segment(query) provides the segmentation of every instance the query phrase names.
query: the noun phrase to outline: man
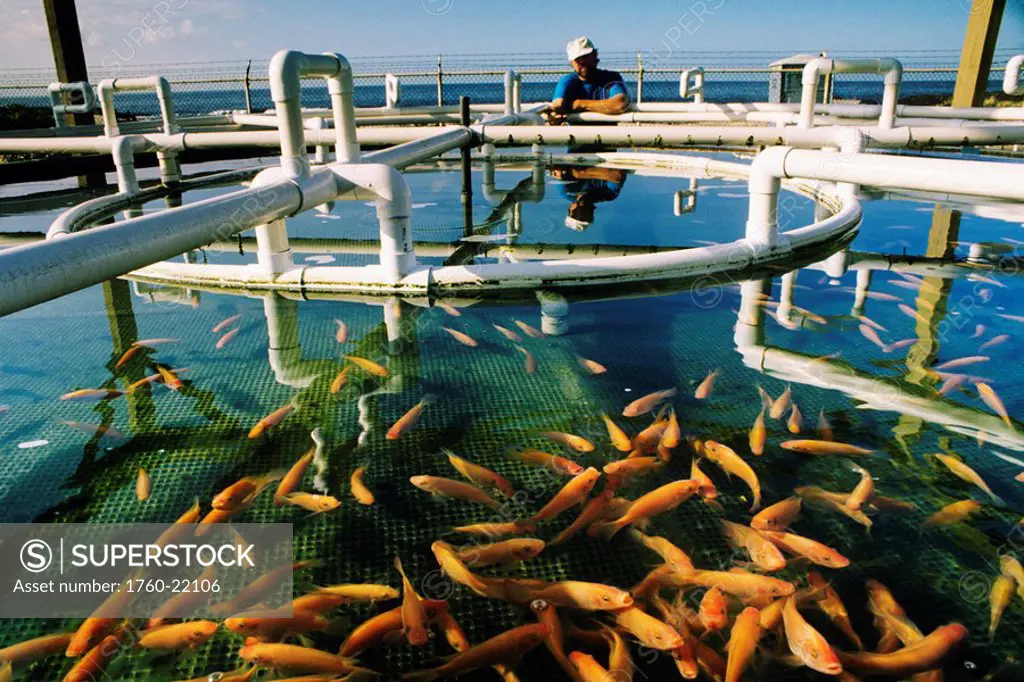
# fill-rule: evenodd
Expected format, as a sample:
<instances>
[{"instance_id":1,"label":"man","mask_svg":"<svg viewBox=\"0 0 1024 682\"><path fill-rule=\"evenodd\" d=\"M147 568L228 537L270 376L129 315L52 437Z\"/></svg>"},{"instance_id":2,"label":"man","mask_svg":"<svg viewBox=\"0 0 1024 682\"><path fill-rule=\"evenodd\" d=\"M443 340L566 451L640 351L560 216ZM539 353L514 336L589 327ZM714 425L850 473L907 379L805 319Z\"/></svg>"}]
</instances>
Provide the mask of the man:
<instances>
[{"instance_id":1,"label":"man","mask_svg":"<svg viewBox=\"0 0 1024 682\"><path fill-rule=\"evenodd\" d=\"M602 202L613 201L618 197L626 178L626 173L619 169L596 167L552 167L550 171L553 178L566 181L562 188L563 195L571 202L564 222L566 227L576 231L586 230L594 221L595 204Z\"/></svg>"},{"instance_id":2,"label":"man","mask_svg":"<svg viewBox=\"0 0 1024 682\"><path fill-rule=\"evenodd\" d=\"M550 110L547 114L548 122L554 124L564 123L567 113L587 111L606 114L619 114L628 110L631 104L631 97L620 73L597 68L599 52L588 37L579 37L567 43L566 51L574 72L561 78L556 86Z\"/></svg>"}]
</instances>

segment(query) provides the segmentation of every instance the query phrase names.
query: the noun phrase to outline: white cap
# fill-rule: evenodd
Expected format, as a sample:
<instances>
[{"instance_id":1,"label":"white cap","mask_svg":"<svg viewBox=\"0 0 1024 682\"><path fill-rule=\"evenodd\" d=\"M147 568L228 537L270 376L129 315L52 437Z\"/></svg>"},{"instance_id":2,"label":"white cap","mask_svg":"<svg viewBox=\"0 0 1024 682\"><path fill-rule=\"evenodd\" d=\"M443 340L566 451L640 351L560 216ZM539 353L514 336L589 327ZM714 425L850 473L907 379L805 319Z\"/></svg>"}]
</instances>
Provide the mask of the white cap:
<instances>
[{"instance_id":1,"label":"white cap","mask_svg":"<svg viewBox=\"0 0 1024 682\"><path fill-rule=\"evenodd\" d=\"M569 61L572 62L576 59L587 54L594 52L596 48L591 40L586 35L567 42L566 50Z\"/></svg>"},{"instance_id":2,"label":"white cap","mask_svg":"<svg viewBox=\"0 0 1024 682\"><path fill-rule=\"evenodd\" d=\"M584 231L589 227L590 223L568 216L567 216L564 221L565 226L576 231Z\"/></svg>"}]
</instances>

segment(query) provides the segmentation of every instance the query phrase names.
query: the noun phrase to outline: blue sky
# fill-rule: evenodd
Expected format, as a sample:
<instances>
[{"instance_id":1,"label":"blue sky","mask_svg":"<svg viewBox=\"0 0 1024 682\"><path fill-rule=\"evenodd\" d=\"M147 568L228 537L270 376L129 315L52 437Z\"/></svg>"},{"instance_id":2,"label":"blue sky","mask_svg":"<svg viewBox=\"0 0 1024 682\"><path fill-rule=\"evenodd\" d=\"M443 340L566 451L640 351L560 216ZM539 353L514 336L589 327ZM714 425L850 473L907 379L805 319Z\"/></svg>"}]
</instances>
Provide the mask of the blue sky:
<instances>
[{"instance_id":1,"label":"blue sky","mask_svg":"<svg viewBox=\"0 0 1024 682\"><path fill-rule=\"evenodd\" d=\"M479 0L77 0L88 62L98 64L116 54L138 64L212 60L265 59L284 46L314 51L339 51L351 57L434 54L560 52L568 38L589 34L602 50L771 51L781 56L797 50L826 49L837 56L845 50L870 51L897 56L920 50L959 50L972 0L591 0L581 1L519 0L509 3ZM0 68L45 66L52 65L40 0L0 0L5 20L0 28ZM998 48L1024 48L1024 0L1008 0Z\"/></svg>"}]
</instances>

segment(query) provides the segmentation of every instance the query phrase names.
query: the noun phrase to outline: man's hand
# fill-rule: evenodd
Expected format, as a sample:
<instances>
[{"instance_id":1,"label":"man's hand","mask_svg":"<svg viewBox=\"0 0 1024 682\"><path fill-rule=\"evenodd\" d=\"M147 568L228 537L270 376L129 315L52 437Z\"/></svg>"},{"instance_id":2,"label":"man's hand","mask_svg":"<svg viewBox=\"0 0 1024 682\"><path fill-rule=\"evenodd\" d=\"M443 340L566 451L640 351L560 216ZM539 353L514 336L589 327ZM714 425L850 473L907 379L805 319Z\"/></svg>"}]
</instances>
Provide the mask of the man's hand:
<instances>
[{"instance_id":1,"label":"man's hand","mask_svg":"<svg viewBox=\"0 0 1024 682\"><path fill-rule=\"evenodd\" d=\"M563 125L567 122L566 115L557 109L551 108L542 113L549 125Z\"/></svg>"}]
</instances>

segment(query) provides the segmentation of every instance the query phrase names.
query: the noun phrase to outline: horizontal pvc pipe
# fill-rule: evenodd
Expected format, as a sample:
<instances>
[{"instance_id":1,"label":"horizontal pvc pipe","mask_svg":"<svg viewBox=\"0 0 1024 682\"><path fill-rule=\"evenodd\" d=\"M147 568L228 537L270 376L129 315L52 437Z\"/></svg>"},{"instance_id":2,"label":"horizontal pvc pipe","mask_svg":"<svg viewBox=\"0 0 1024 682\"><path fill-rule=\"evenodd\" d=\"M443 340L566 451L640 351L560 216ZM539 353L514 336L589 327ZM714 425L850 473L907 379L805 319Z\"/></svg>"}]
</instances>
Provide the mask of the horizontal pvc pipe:
<instances>
[{"instance_id":1,"label":"horizontal pvc pipe","mask_svg":"<svg viewBox=\"0 0 1024 682\"><path fill-rule=\"evenodd\" d=\"M289 215L300 207L302 194L293 182L280 182L266 187L248 188L174 209L96 228L62 238L0 252L0 316L38 304L197 248L211 241L223 239L254 225Z\"/></svg>"},{"instance_id":2,"label":"horizontal pvc pipe","mask_svg":"<svg viewBox=\"0 0 1024 682\"><path fill-rule=\"evenodd\" d=\"M1024 201L1024 164L900 156L885 154L845 154L826 151L781 148L781 177L792 177L934 192L952 192L1013 201Z\"/></svg>"}]
</instances>

